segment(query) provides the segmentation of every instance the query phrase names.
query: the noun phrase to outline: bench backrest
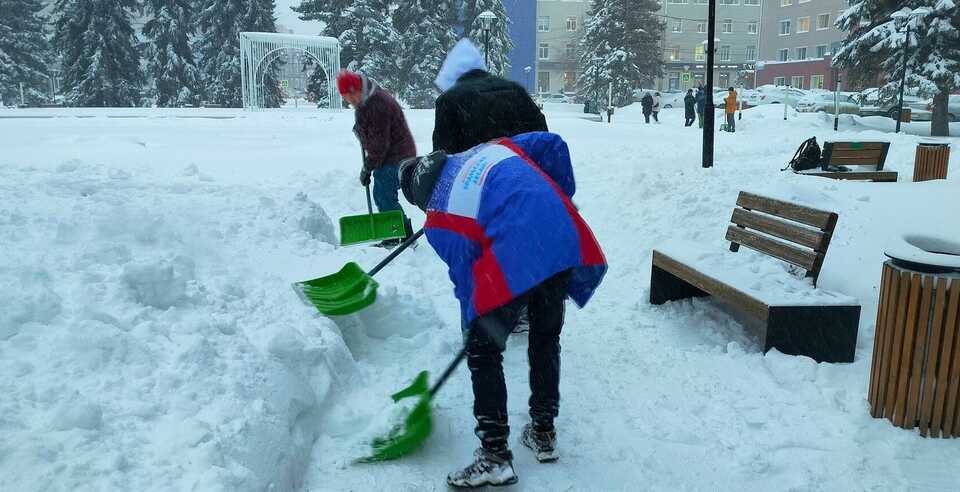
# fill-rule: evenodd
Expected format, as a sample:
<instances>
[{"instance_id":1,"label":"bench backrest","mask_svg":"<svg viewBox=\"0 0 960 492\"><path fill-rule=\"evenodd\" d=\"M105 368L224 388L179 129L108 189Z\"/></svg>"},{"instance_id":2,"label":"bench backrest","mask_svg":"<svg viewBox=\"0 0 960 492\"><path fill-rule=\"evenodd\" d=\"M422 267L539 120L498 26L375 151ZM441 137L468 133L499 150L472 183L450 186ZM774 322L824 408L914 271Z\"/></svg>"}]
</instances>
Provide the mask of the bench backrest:
<instances>
[{"instance_id":1,"label":"bench backrest","mask_svg":"<svg viewBox=\"0 0 960 492\"><path fill-rule=\"evenodd\" d=\"M848 166L875 166L877 171L882 171L889 148L890 142L825 142L822 154L822 161L825 165Z\"/></svg>"},{"instance_id":2,"label":"bench backrest","mask_svg":"<svg viewBox=\"0 0 960 492\"><path fill-rule=\"evenodd\" d=\"M731 220L732 224L728 228L725 238L731 242L731 251L737 251L741 245L790 263L806 270L806 276L812 277L815 286L838 218L837 214L753 194L741 191L737 201L738 208L734 209Z\"/></svg>"}]
</instances>

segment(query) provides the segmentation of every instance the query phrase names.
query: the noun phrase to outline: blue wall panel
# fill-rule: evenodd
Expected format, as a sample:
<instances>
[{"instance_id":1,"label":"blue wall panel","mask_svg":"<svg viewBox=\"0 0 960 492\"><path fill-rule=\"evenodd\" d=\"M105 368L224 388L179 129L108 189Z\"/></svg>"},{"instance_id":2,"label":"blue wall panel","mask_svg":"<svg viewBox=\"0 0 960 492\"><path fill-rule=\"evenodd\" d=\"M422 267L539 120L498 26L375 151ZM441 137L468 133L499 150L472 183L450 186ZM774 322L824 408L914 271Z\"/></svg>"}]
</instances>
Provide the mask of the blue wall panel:
<instances>
[{"instance_id":1,"label":"blue wall panel","mask_svg":"<svg viewBox=\"0 0 960 492\"><path fill-rule=\"evenodd\" d=\"M536 64L536 0L503 0L504 7L511 21L510 30L514 48L510 54L510 61L511 67L508 77L524 86L530 92L534 91ZM530 67L530 73L524 71L524 67Z\"/></svg>"}]
</instances>

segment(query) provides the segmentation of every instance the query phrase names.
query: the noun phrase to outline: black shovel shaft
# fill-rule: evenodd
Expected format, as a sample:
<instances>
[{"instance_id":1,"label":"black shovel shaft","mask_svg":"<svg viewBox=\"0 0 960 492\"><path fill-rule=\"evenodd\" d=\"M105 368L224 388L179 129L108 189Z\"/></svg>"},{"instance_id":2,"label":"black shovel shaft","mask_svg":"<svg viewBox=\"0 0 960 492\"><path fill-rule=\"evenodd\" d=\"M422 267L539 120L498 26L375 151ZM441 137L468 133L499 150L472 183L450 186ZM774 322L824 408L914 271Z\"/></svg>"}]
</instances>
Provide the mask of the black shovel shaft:
<instances>
[{"instance_id":1,"label":"black shovel shaft","mask_svg":"<svg viewBox=\"0 0 960 492\"><path fill-rule=\"evenodd\" d=\"M406 249L414 243L423 235L424 231L422 228L404 241L401 245L396 248L383 260L367 273L372 277Z\"/></svg>"},{"instance_id":2,"label":"black shovel shaft","mask_svg":"<svg viewBox=\"0 0 960 492\"><path fill-rule=\"evenodd\" d=\"M456 357L446 369L437 381L429 391L430 398L432 398L453 372L459 365L465 357L467 353L466 344L460 351Z\"/></svg>"}]
</instances>

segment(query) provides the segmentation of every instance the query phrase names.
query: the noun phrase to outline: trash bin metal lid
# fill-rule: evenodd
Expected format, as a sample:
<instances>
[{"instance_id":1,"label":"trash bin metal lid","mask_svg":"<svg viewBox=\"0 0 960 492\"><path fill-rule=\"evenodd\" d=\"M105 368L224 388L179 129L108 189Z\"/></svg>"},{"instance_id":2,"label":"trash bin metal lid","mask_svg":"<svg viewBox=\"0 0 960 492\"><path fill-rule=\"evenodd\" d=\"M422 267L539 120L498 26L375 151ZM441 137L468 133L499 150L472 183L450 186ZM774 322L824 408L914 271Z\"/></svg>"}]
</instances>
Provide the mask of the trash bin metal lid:
<instances>
[{"instance_id":1,"label":"trash bin metal lid","mask_svg":"<svg viewBox=\"0 0 960 492\"><path fill-rule=\"evenodd\" d=\"M885 255L897 261L909 264L904 266L916 269L940 273L960 272L960 237L954 238L940 237L928 234L906 234L896 238L884 251Z\"/></svg>"}]
</instances>

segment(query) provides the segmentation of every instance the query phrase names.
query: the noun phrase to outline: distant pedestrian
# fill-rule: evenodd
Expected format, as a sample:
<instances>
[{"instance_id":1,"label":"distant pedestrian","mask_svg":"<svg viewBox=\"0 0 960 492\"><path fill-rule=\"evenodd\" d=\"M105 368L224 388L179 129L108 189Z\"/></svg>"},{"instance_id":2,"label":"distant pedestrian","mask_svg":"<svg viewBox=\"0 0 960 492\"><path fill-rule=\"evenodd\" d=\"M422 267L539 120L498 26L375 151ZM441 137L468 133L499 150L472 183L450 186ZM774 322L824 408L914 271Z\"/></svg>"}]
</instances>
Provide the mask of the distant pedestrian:
<instances>
[{"instance_id":1,"label":"distant pedestrian","mask_svg":"<svg viewBox=\"0 0 960 492\"><path fill-rule=\"evenodd\" d=\"M655 92L653 98L652 115L655 122L659 124L658 114L660 110L661 104L661 96L659 92Z\"/></svg>"},{"instance_id":2,"label":"distant pedestrian","mask_svg":"<svg viewBox=\"0 0 960 492\"><path fill-rule=\"evenodd\" d=\"M727 125L727 130L730 132L735 132L735 114L737 107L737 93L733 87L729 87L728 91L728 95L725 99L725 110Z\"/></svg>"},{"instance_id":3,"label":"distant pedestrian","mask_svg":"<svg viewBox=\"0 0 960 492\"><path fill-rule=\"evenodd\" d=\"M645 123L649 124L653 106L654 102L653 96L650 92L646 92L642 98L641 101L642 112L645 119Z\"/></svg>"},{"instance_id":4,"label":"distant pedestrian","mask_svg":"<svg viewBox=\"0 0 960 492\"><path fill-rule=\"evenodd\" d=\"M688 90L684 98L685 120L685 127L690 127L696 119L695 115L696 105L696 99L694 95L692 89L688 89Z\"/></svg>"},{"instance_id":5,"label":"distant pedestrian","mask_svg":"<svg viewBox=\"0 0 960 492\"><path fill-rule=\"evenodd\" d=\"M703 128L704 124L704 118L706 97L704 87L700 86L697 92L695 97L696 101L696 110L698 118L699 128Z\"/></svg>"}]
</instances>

